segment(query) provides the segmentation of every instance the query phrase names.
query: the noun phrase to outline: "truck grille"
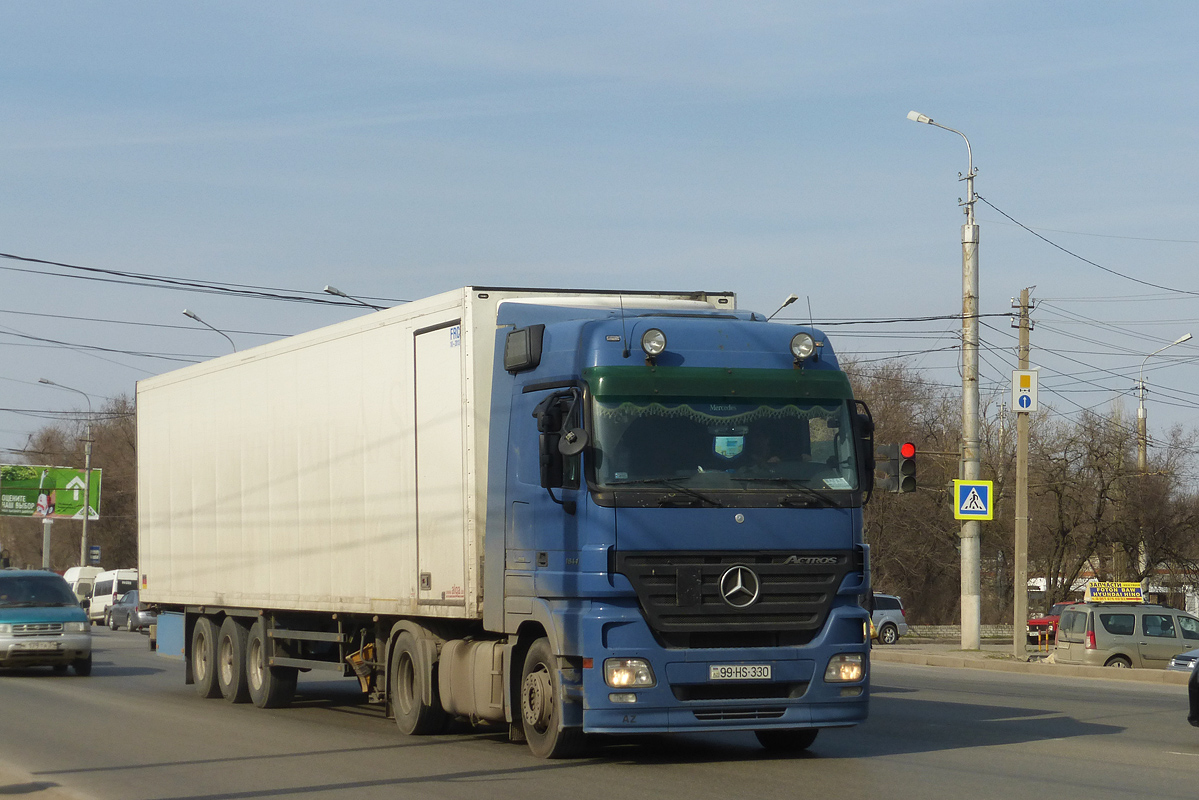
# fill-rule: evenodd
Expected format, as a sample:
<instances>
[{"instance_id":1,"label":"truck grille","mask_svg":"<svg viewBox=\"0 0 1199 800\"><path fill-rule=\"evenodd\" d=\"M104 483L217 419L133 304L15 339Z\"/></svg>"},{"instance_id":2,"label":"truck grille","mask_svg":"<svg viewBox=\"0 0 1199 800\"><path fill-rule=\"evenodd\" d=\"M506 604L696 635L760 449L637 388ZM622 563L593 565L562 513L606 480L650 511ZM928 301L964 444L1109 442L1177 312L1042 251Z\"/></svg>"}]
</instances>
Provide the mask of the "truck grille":
<instances>
[{"instance_id":1,"label":"truck grille","mask_svg":"<svg viewBox=\"0 0 1199 800\"><path fill-rule=\"evenodd\" d=\"M39 635L59 633L63 631L63 623L26 623L24 624L14 624L12 627L13 634L19 636Z\"/></svg>"},{"instance_id":2,"label":"truck grille","mask_svg":"<svg viewBox=\"0 0 1199 800\"><path fill-rule=\"evenodd\" d=\"M855 561L855 551L789 552L782 553L644 552L615 552L613 570L629 579L638 596L641 607L651 628L665 640L679 639L671 634L686 634L684 646L760 646L775 643L803 644L822 629L837 591L847 574L864 567ZM756 598L740 607L734 604L749 598L744 591L730 603L722 592L721 582L732 566L747 566L758 583ZM731 585L737 575L729 575Z\"/></svg>"},{"instance_id":3,"label":"truck grille","mask_svg":"<svg viewBox=\"0 0 1199 800\"><path fill-rule=\"evenodd\" d=\"M777 719L782 718L786 712L785 708L772 707L768 708L740 708L733 707L729 708L700 710L692 711L698 721L736 721Z\"/></svg>"}]
</instances>

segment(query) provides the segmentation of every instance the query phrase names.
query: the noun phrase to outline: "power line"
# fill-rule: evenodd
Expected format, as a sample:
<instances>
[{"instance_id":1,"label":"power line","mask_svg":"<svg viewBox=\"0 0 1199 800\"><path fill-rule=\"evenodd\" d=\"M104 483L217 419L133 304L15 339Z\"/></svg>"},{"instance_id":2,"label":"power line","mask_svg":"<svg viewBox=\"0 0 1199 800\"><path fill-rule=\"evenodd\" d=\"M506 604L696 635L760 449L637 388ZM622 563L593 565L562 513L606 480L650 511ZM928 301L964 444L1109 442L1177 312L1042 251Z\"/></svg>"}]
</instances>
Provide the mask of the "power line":
<instances>
[{"instance_id":1,"label":"power line","mask_svg":"<svg viewBox=\"0 0 1199 800\"><path fill-rule=\"evenodd\" d=\"M12 267L0 267L5 270L74 279L95 281L155 288L262 299L340 306L359 307L356 303L332 299L322 293L225 282L184 279L146 273L90 267L0 252L0 257L26 263L53 266L88 273L84 275L66 274L41 270ZM399 304L407 301L387 298L367 297L381 302Z\"/></svg>"},{"instance_id":2,"label":"power line","mask_svg":"<svg viewBox=\"0 0 1199 800\"><path fill-rule=\"evenodd\" d=\"M1174 293L1192 296L1199 296L1199 292L1189 291L1154 283L1130 276L1099 264L1073 252L1049 239L1015 219L997 207L981 196L976 195L977 198L1008 219L1031 234L1057 249L1081 261L1111 274L1139 284Z\"/></svg>"}]
</instances>

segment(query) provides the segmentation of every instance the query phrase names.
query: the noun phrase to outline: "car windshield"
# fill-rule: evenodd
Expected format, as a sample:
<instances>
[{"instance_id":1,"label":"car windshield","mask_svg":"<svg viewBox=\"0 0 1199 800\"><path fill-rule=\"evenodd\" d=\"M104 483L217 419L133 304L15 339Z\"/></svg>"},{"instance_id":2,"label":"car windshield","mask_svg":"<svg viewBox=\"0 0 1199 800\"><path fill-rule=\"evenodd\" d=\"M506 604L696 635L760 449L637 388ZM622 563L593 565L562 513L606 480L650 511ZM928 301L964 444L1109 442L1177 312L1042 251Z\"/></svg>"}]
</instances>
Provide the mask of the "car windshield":
<instances>
[{"instance_id":1,"label":"car windshield","mask_svg":"<svg viewBox=\"0 0 1199 800\"><path fill-rule=\"evenodd\" d=\"M79 602L63 579L55 575L39 575L0 576L0 608L64 606L75 606Z\"/></svg>"},{"instance_id":2,"label":"car windshield","mask_svg":"<svg viewBox=\"0 0 1199 800\"><path fill-rule=\"evenodd\" d=\"M841 399L794 401L683 397L671 398L605 397L594 400L592 411L594 433L595 481L601 487L679 485L706 493L726 491L792 491L825 493L857 489L857 470L847 402Z\"/></svg>"}]
</instances>

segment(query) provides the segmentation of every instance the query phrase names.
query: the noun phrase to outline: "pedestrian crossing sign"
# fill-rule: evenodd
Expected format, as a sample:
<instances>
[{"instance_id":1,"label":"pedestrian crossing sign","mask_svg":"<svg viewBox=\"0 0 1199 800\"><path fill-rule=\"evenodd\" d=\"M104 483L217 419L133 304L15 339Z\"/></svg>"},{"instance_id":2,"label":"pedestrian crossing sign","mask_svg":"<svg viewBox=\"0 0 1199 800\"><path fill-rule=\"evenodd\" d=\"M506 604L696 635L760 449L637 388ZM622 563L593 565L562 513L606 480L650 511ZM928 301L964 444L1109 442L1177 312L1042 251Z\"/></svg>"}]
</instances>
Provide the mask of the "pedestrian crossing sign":
<instances>
[{"instance_id":1,"label":"pedestrian crossing sign","mask_svg":"<svg viewBox=\"0 0 1199 800\"><path fill-rule=\"evenodd\" d=\"M993 520L993 481L980 481L954 480L955 514L955 519Z\"/></svg>"}]
</instances>

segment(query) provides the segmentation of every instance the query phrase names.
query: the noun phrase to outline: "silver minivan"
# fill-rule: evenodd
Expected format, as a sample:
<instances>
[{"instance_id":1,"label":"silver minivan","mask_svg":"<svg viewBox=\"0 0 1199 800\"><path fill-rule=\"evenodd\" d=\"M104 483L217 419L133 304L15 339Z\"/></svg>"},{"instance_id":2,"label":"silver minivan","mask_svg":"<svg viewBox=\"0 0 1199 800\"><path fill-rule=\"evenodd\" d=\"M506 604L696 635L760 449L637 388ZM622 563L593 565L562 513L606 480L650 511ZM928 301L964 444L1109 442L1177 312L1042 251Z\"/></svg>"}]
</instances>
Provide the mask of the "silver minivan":
<instances>
[{"instance_id":1,"label":"silver minivan","mask_svg":"<svg viewBox=\"0 0 1199 800\"><path fill-rule=\"evenodd\" d=\"M1131 667L1164 669L1174 656L1199 646L1199 619L1176 609L1158 605L1122 603L1079 603L1068 606L1061 614L1054 651L1054 660L1058 663L1127 668Z\"/></svg>"}]
</instances>

